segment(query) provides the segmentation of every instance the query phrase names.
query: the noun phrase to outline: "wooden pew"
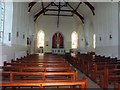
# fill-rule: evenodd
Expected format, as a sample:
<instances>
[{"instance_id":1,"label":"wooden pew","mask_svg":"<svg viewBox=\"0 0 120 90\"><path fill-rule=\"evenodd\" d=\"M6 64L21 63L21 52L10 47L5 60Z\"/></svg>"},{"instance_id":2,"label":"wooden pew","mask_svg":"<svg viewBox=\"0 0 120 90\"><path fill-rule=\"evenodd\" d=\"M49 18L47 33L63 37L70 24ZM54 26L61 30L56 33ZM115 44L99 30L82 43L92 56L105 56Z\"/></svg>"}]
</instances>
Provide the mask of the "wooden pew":
<instances>
[{"instance_id":1,"label":"wooden pew","mask_svg":"<svg viewBox=\"0 0 120 90\"><path fill-rule=\"evenodd\" d=\"M20 72L25 71L23 72L27 71L31 72L29 71L36 71L40 72L41 70L41 72L52 71L60 71L58 72L63 71L61 72L66 71L71 71L73 69L70 67L27 67L13 66L6 66L2 67L3 69L3 71L19 71Z\"/></svg>"},{"instance_id":2,"label":"wooden pew","mask_svg":"<svg viewBox=\"0 0 120 90\"><path fill-rule=\"evenodd\" d=\"M84 65L84 67L85 69L84 69L84 73L87 74L87 76L90 76L91 77L92 76L92 79L95 80L95 76L96 76L97 72L99 69L103 69L103 71L105 66L108 66L111 65L112 68L112 65L115 67L115 65L117 66L118 65L120 66L119 64L120 64L118 61L106 60L104 62L103 60L90 60L90 61L86 62L86 65ZM90 74L93 73L93 75ZM98 70L97 69L98 69ZM94 72L94 73L93 72ZM95 73L96 73L96 74ZM93 79L94 78L94 79Z\"/></svg>"},{"instance_id":3,"label":"wooden pew","mask_svg":"<svg viewBox=\"0 0 120 90\"><path fill-rule=\"evenodd\" d=\"M111 69L110 69L106 67L104 70L104 73L102 77L101 75L101 87L104 88L108 88L109 83L113 83L113 84L120 81L120 69L113 69L115 68Z\"/></svg>"},{"instance_id":4,"label":"wooden pew","mask_svg":"<svg viewBox=\"0 0 120 90\"><path fill-rule=\"evenodd\" d=\"M73 81L74 80L70 81L66 81L62 82L61 81L53 82L36 82L38 83L32 82L29 83L25 82L27 83L17 82L11 82L13 83L9 82L6 82L0 83L0 86L5 87L25 87L23 86L33 87L37 86L41 88L43 88L47 86L47 87L50 86L80 86L78 87L82 89L80 90L86 90L88 87L87 88L88 84L87 86L87 80L83 79L84 80L79 80L75 81L77 80Z\"/></svg>"},{"instance_id":5,"label":"wooden pew","mask_svg":"<svg viewBox=\"0 0 120 90\"><path fill-rule=\"evenodd\" d=\"M3 68L3 72L2 74L3 76L7 74L7 76L10 75L10 81L7 81L3 80L3 81L0 85L1 86L10 86L10 87L14 86L18 87L19 86L39 86L41 89L41 87L52 86L56 86L77 85L81 87L82 89L86 89L87 88L87 84L86 80L77 80L78 76L77 70L76 72L72 72L72 71L71 67L67 67L67 66L62 67L60 66L67 63L66 62L66 61L58 56L57 55L53 56L52 56L46 57L46 61L45 58L42 60L40 60L38 55L31 55L28 57L19 59L16 61L12 60L12 64L8 63L10 65L2 67ZM33 65L33 64L36 65L41 64L46 65L46 66L29 66L30 64ZM37 76L40 76L41 80L36 80L36 77L34 81L33 79L35 78L32 78ZM24 80L17 80L19 76L23 76L22 79ZM17 67L18 63L21 64L22 67L18 66ZM25 67L24 66L25 64L29 65ZM47 67L48 66L47 65L51 65L51 66ZM52 57L52 59L50 58ZM58 65L59 63L60 65ZM53 64L53 67L52 65Z\"/></svg>"},{"instance_id":6,"label":"wooden pew","mask_svg":"<svg viewBox=\"0 0 120 90\"><path fill-rule=\"evenodd\" d=\"M120 68L120 60L115 59L117 58L113 59L115 58L105 57L96 57L93 59L92 60L91 56L87 55L82 55L84 56L81 55L79 59L71 58L72 59L70 61L69 58L71 56L68 56L70 63L71 62L75 67L79 67L77 65L81 66L80 67L79 69L83 69L81 71L86 74L87 74L87 76L91 77L91 79L97 83L98 83L100 83L99 82L97 81L100 81L101 84L101 82L102 82L104 81L101 81L100 80L100 75L103 75L104 73L104 68L107 67L110 69ZM114 78L110 78L114 80L118 78L115 77ZM85 58L88 56L90 58ZM97 76L98 78L99 80L98 80L97 80ZM103 83L102 85L104 85Z\"/></svg>"},{"instance_id":7,"label":"wooden pew","mask_svg":"<svg viewBox=\"0 0 120 90\"><path fill-rule=\"evenodd\" d=\"M109 64L112 64L110 65L115 64L117 64L115 65L120 64L120 60L115 60L117 59L113 60L115 59L111 60L106 59L104 60L90 60L85 63L88 65L84 65L87 67L83 67L86 69L84 70L88 77L89 75L90 74L92 69L94 68L94 64L100 65L104 65L105 66Z\"/></svg>"},{"instance_id":8,"label":"wooden pew","mask_svg":"<svg viewBox=\"0 0 120 90\"><path fill-rule=\"evenodd\" d=\"M10 62L14 62L25 63L65 63L65 61L44 61L38 60L40 61L34 60L31 61L27 60L19 60L15 61L13 60Z\"/></svg>"},{"instance_id":9,"label":"wooden pew","mask_svg":"<svg viewBox=\"0 0 120 90\"><path fill-rule=\"evenodd\" d=\"M114 90L120 90L120 83L115 82L114 86Z\"/></svg>"},{"instance_id":10,"label":"wooden pew","mask_svg":"<svg viewBox=\"0 0 120 90\"><path fill-rule=\"evenodd\" d=\"M62 66L67 67L70 65L67 63L16 63L18 62L14 63L10 63L4 62L4 66L25 66L23 67L34 66L32 67L37 66L50 67L61 67L59 66L64 67Z\"/></svg>"},{"instance_id":11,"label":"wooden pew","mask_svg":"<svg viewBox=\"0 0 120 90\"><path fill-rule=\"evenodd\" d=\"M65 61L65 59L61 57L57 56L58 57L46 57L48 56L40 58L38 55L38 57L34 57L30 56L32 57L19 58L15 59L18 61L26 60L26 61L30 60L28 61L40 61L38 60L43 61Z\"/></svg>"},{"instance_id":12,"label":"wooden pew","mask_svg":"<svg viewBox=\"0 0 120 90\"><path fill-rule=\"evenodd\" d=\"M40 81L67 81L74 80L78 80L78 71L64 72L13 72L9 71L11 72L1 72L0 74L3 76L3 81L7 78L4 78L6 76L9 78L7 80L11 82L15 81L22 82L33 82L37 80ZM21 81L21 77L22 75L22 79Z\"/></svg>"},{"instance_id":13,"label":"wooden pew","mask_svg":"<svg viewBox=\"0 0 120 90\"><path fill-rule=\"evenodd\" d=\"M92 69L91 72L91 76L90 76L93 81L98 82L96 80L97 76L99 76L104 73L104 68L106 68L106 67L110 69L111 69L115 68L113 69L117 68L117 64L106 64L108 65L104 64L94 64ZM120 66L119 64L118 66Z\"/></svg>"}]
</instances>

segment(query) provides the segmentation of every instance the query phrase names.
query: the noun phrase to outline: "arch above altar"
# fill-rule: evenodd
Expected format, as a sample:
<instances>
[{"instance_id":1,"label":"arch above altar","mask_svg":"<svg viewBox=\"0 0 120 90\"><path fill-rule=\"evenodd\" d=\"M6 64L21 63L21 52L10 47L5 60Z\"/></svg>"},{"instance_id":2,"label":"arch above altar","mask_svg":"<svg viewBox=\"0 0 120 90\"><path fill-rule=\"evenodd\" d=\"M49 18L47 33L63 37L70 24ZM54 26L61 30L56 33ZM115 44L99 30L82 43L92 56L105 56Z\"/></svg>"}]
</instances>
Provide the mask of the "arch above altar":
<instances>
[{"instance_id":1,"label":"arch above altar","mask_svg":"<svg viewBox=\"0 0 120 90\"><path fill-rule=\"evenodd\" d=\"M63 35L59 32L57 32L53 35L52 40L52 48L64 48L64 40Z\"/></svg>"},{"instance_id":2,"label":"arch above altar","mask_svg":"<svg viewBox=\"0 0 120 90\"><path fill-rule=\"evenodd\" d=\"M55 54L65 54L64 44L64 40L63 35L59 32L57 32L53 35L52 40L52 53Z\"/></svg>"}]
</instances>

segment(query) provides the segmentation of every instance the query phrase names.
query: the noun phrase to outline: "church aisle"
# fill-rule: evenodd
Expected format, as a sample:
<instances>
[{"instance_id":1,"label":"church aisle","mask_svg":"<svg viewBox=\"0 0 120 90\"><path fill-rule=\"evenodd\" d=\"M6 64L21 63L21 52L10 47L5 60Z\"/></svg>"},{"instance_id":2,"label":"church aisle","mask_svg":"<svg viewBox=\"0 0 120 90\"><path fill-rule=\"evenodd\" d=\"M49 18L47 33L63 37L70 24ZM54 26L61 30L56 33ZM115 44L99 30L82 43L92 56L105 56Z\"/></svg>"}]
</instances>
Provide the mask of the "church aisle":
<instances>
[{"instance_id":1,"label":"church aisle","mask_svg":"<svg viewBox=\"0 0 120 90\"><path fill-rule=\"evenodd\" d=\"M88 81L88 89L92 89L103 90L98 86L100 85L98 85L92 81L89 77L86 76ZM84 74L78 70L79 71L78 74L78 78L81 79L86 75Z\"/></svg>"},{"instance_id":2,"label":"church aisle","mask_svg":"<svg viewBox=\"0 0 120 90\"><path fill-rule=\"evenodd\" d=\"M104 89L101 89L99 85L98 85L94 82L88 77L78 69L73 66L70 64L71 65L73 70L77 70L78 72L78 78L80 81L83 77L87 77L88 83L88 89L93 89L102 90Z\"/></svg>"}]
</instances>

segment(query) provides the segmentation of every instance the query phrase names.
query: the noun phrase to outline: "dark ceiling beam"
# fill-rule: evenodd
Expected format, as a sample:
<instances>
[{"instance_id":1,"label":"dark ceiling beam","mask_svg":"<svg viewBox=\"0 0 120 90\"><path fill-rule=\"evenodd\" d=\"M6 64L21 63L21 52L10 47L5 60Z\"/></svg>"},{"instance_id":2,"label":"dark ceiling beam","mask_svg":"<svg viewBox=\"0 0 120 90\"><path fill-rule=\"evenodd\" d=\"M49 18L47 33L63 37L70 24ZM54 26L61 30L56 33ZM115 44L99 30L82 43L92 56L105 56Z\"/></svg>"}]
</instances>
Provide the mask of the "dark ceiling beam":
<instances>
[{"instance_id":1,"label":"dark ceiling beam","mask_svg":"<svg viewBox=\"0 0 120 90\"><path fill-rule=\"evenodd\" d=\"M79 3L75 10L77 11L77 10L82 3L83 2L79 2ZM74 16L74 13L73 14Z\"/></svg>"},{"instance_id":2,"label":"dark ceiling beam","mask_svg":"<svg viewBox=\"0 0 120 90\"><path fill-rule=\"evenodd\" d=\"M37 2L31 2L28 7L29 7L28 11L29 13L32 8Z\"/></svg>"},{"instance_id":3,"label":"dark ceiling beam","mask_svg":"<svg viewBox=\"0 0 120 90\"><path fill-rule=\"evenodd\" d=\"M41 1L42 9L44 8L44 3L42 2Z\"/></svg>"},{"instance_id":4,"label":"dark ceiling beam","mask_svg":"<svg viewBox=\"0 0 120 90\"><path fill-rule=\"evenodd\" d=\"M52 3L51 6L55 6L59 8L59 5L56 5L53 1L53 5Z\"/></svg>"},{"instance_id":5,"label":"dark ceiling beam","mask_svg":"<svg viewBox=\"0 0 120 90\"><path fill-rule=\"evenodd\" d=\"M70 5L67 1L67 5L73 10L73 14L74 13L81 19L82 23L84 23L84 19L83 16L82 16ZM66 3L66 2L65 1L65 3Z\"/></svg>"},{"instance_id":6,"label":"dark ceiling beam","mask_svg":"<svg viewBox=\"0 0 120 90\"><path fill-rule=\"evenodd\" d=\"M79 3L75 10L77 11L77 10L82 3L83 2L79 2Z\"/></svg>"},{"instance_id":7,"label":"dark ceiling beam","mask_svg":"<svg viewBox=\"0 0 120 90\"><path fill-rule=\"evenodd\" d=\"M73 10L61 10L60 8L60 11L65 12L73 12ZM58 11L58 9L45 9L48 11Z\"/></svg>"},{"instance_id":8,"label":"dark ceiling beam","mask_svg":"<svg viewBox=\"0 0 120 90\"><path fill-rule=\"evenodd\" d=\"M60 16L59 18L61 8L60 4L61 6L61 2L59 2L59 4L58 15L57 26L58 29L59 25L59 20Z\"/></svg>"},{"instance_id":9,"label":"dark ceiling beam","mask_svg":"<svg viewBox=\"0 0 120 90\"><path fill-rule=\"evenodd\" d=\"M44 3L42 2L41 1L42 9L44 9Z\"/></svg>"},{"instance_id":10,"label":"dark ceiling beam","mask_svg":"<svg viewBox=\"0 0 120 90\"><path fill-rule=\"evenodd\" d=\"M94 16L95 15L95 11L94 13L95 9L89 2L84 2L91 10Z\"/></svg>"},{"instance_id":11,"label":"dark ceiling beam","mask_svg":"<svg viewBox=\"0 0 120 90\"><path fill-rule=\"evenodd\" d=\"M33 1L29 3L28 6L29 8L31 6L34 1Z\"/></svg>"},{"instance_id":12,"label":"dark ceiling beam","mask_svg":"<svg viewBox=\"0 0 120 90\"><path fill-rule=\"evenodd\" d=\"M59 8L59 7L60 6L54 3L50 6L55 6ZM60 4L61 9L63 7L67 7L67 5L65 4L61 5Z\"/></svg>"},{"instance_id":13,"label":"dark ceiling beam","mask_svg":"<svg viewBox=\"0 0 120 90\"><path fill-rule=\"evenodd\" d=\"M34 16L34 21L36 21L39 16L43 13L47 11L46 8L50 6L53 2L50 3L40 11Z\"/></svg>"},{"instance_id":14,"label":"dark ceiling beam","mask_svg":"<svg viewBox=\"0 0 120 90\"><path fill-rule=\"evenodd\" d=\"M67 7L66 3L63 5L61 5L61 9L63 7Z\"/></svg>"},{"instance_id":15,"label":"dark ceiling beam","mask_svg":"<svg viewBox=\"0 0 120 90\"><path fill-rule=\"evenodd\" d=\"M57 16L59 15L57 14L46 14L46 13L43 15L53 16ZM72 17L74 15L70 15L60 14L59 16L67 16Z\"/></svg>"}]
</instances>

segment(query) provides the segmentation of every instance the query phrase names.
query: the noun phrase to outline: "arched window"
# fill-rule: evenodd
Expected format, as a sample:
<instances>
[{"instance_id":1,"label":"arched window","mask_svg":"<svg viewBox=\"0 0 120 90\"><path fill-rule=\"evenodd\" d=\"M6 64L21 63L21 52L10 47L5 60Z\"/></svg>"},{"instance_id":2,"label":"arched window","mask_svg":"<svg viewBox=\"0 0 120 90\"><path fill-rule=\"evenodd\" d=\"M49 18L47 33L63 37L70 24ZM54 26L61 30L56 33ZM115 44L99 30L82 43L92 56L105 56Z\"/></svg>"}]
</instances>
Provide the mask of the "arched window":
<instances>
[{"instance_id":1,"label":"arched window","mask_svg":"<svg viewBox=\"0 0 120 90\"><path fill-rule=\"evenodd\" d=\"M40 30L38 33L37 38L37 46L38 48L43 47L44 47L44 36L45 38L44 32Z\"/></svg>"},{"instance_id":2,"label":"arched window","mask_svg":"<svg viewBox=\"0 0 120 90\"><path fill-rule=\"evenodd\" d=\"M95 50L96 46L96 36L97 35L93 34L93 47Z\"/></svg>"},{"instance_id":3,"label":"arched window","mask_svg":"<svg viewBox=\"0 0 120 90\"><path fill-rule=\"evenodd\" d=\"M78 46L78 35L74 30L71 35L72 44L71 42L72 46L71 44L72 48L72 49L76 49Z\"/></svg>"}]
</instances>

